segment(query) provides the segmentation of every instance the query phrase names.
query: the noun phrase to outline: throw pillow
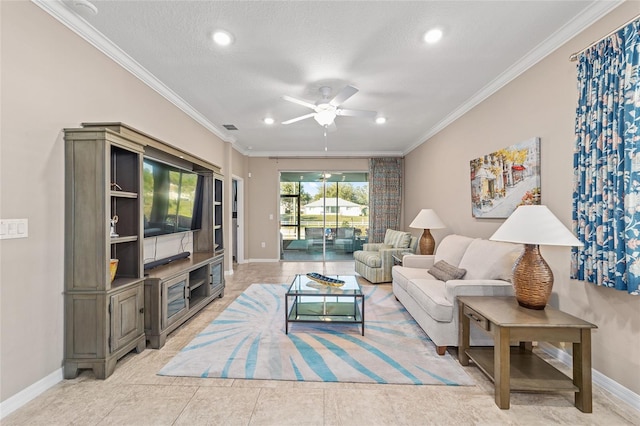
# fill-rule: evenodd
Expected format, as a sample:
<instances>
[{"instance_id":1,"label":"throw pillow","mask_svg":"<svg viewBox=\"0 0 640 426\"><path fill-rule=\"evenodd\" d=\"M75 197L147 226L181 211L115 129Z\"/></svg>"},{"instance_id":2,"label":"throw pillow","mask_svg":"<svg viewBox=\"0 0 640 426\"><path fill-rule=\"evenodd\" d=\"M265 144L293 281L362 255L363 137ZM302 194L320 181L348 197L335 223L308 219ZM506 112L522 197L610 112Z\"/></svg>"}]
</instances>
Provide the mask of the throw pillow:
<instances>
[{"instance_id":1,"label":"throw pillow","mask_svg":"<svg viewBox=\"0 0 640 426\"><path fill-rule=\"evenodd\" d=\"M458 268L442 260L435 263L432 268L429 269L428 273L435 277L437 279L445 282L450 280L461 279L466 273L465 269Z\"/></svg>"},{"instance_id":2,"label":"throw pillow","mask_svg":"<svg viewBox=\"0 0 640 426\"><path fill-rule=\"evenodd\" d=\"M474 240L474 238L455 234L451 234L443 238L441 242L438 245L435 253L434 260L436 262L443 260L450 264L459 266L464 254L468 247Z\"/></svg>"},{"instance_id":3,"label":"throw pillow","mask_svg":"<svg viewBox=\"0 0 640 426\"><path fill-rule=\"evenodd\" d=\"M387 229L384 239L384 243L392 246L395 248L405 248L409 247L410 242L411 238L411 233L407 232L393 230Z\"/></svg>"},{"instance_id":4,"label":"throw pillow","mask_svg":"<svg viewBox=\"0 0 640 426\"><path fill-rule=\"evenodd\" d=\"M467 270L466 279L472 280L481 279L489 279L511 281L512 268L518 256L522 253L523 245L511 243L493 241L481 239L476 239L470 244L458 266Z\"/></svg>"}]
</instances>

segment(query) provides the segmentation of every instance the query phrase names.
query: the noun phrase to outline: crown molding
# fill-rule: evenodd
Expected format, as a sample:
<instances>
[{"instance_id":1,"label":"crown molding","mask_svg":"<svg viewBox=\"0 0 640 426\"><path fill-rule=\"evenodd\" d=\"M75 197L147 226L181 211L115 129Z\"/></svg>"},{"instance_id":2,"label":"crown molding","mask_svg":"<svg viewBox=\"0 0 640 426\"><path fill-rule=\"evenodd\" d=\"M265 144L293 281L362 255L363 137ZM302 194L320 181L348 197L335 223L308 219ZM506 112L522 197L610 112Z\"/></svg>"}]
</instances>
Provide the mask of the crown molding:
<instances>
[{"instance_id":1,"label":"crown molding","mask_svg":"<svg viewBox=\"0 0 640 426\"><path fill-rule=\"evenodd\" d=\"M277 152L273 151L248 151L245 155L252 157L292 158L308 158L312 159L335 158L361 158L384 157L404 157L403 153L398 151L371 151L367 152L357 151L333 151L335 152L321 150L323 151L281 151Z\"/></svg>"},{"instance_id":2,"label":"crown molding","mask_svg":"<svg viewBox=\"0 0 640 426\"><path fill-rule=\"evenodd\" d=\"M75 13L61 0L30 0L35 4L77 34L177 107L190 117L222 140L231 143L234 149L244 155L256 157L269 156L302 156L315 157L350 156L361 157L384 156L404 156L418 147L533 66L571 39L625 1L626 0L596 1L584 11L529 52L517 63L512 66L470 98L463 104L431 128L403 152L337 153L333 154L324 152L312 153L285 152L281 153L249 151L238 145L236 139L216 126L168 87L102 34Z\"/></svg>"},{"instance_id":3,"label":"crown molding","mask_svg":"<svg viewBox=\"0 0 640 426\"><path fill-rule=\"evenodd\" d=\"M101 33L74 12L62 0L30 0L35 4L89 43L104 54L173 104L197 122L222 140L235 145L236 139L221 130L178 95Z\"/></svg>"},{"instance_id":4,"label":"crown molding","mask_svg":"<svg viewBox=\"0 0 640 426\"><path fill-rule=\"evenodd\" d=\"M573 38L621 4L626 0L612 0L610 1L596 1L590 6L550 36L529 52L520 60L484 87L459 107L430 129L417 141L402 154L406 155L421 145L493 94L502 88Z\"/></svg>"}]
</instances>

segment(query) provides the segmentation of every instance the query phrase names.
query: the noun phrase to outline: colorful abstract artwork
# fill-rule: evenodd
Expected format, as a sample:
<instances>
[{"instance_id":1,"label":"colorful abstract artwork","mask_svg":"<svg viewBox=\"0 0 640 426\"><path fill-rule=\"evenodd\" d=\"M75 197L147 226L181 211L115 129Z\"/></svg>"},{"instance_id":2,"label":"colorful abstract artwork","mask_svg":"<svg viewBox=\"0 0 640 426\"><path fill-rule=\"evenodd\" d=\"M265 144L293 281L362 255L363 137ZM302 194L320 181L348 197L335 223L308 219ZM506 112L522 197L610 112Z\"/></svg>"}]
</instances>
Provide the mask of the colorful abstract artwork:
<instances>
[{"instance_id":1,"label":"colorful abstract artwork","mask_svg":"<svg viewBox=\"0 0 640 426\"><path fill-rule=\"evenodd\" d=\"M536 137L531 139L505 148L470 161L472 215L476 218L506 218L520 205L531 205L541 204L540 177L540 139Z\"/></svg>"}]
</instances>

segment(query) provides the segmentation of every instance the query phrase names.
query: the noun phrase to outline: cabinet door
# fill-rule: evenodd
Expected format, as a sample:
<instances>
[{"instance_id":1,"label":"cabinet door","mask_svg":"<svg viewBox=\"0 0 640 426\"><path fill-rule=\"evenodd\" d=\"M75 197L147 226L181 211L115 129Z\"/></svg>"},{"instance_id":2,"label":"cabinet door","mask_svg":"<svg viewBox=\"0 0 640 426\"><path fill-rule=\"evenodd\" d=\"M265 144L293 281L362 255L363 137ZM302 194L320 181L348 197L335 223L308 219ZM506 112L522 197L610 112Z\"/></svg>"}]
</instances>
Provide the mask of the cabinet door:
<instances>
[{"instance_id":1,"label":"cabinet door","mask_svg":"<svg viewBox=\"0 0 640 426\"><path fill-rule=\"evenodd\" d=\"M144 289L141 281L140 285L134 287L118 293L111 296L110 301L111 323L110 352L114 352L119 348L134 340L144 332L144 311L143 307L144 303Z\"/></svg>"},{"instance_id":2,"label":"cabinet door","mask_svg":"<svg viewBox=\"0 0 640 426\"><path fill-rule=\"evenodd\" d=\"M221 258L213 262L210 267L211 275L210 294L214 294L224 287L224 279L223 262L223 258Z\"/></svg>"},{"instance_id":3,"label":"cabinet door","mask_svg":"<svg viewBox=\"0 0 640 426\"><path fill-rule=\"evenodd\" d=\"M188 274L185 274L170 280L164 281L162 284L162 329L166 328L188 311L188 301L187 294Z\"/></svg>"}]
</instances>

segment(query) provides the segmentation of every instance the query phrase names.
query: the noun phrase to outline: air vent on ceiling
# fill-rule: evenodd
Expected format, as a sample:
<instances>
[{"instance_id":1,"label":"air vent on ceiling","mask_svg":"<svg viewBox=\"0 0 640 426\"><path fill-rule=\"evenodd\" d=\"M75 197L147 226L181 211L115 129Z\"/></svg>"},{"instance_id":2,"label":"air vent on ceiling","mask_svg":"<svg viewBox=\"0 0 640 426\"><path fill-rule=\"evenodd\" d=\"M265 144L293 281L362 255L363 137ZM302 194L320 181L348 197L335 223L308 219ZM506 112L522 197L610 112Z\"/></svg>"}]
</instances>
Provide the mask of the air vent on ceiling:
<instances>
[{"instance_id":1,"label":"air vent on ceiling","mask_svg":"<svg viewBox=\"0 0 640 426\"><path fill-rule=\"evenodd\" d=\"M225 124L222 126L228 130L238 130L238 129L235 125L231 124Z\"/></svg>"}]
</instances>

